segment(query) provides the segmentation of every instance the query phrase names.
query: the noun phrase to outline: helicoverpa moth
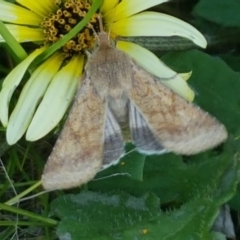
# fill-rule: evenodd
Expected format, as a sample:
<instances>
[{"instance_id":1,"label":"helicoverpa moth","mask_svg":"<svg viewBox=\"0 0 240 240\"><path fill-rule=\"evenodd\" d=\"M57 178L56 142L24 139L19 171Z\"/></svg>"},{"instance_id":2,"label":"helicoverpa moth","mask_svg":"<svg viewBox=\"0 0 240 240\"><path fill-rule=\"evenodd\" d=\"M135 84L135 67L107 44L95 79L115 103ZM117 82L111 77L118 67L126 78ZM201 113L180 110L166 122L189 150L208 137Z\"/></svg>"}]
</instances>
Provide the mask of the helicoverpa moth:
<instances>
[{"instance_id":1,"label":"helicoverpa moth","mask_svg":"<svg viewBox=\"0 0 240 240\"><path fill-rule=\"evenodd\" d=\"M42 178L42 184L45 189L65 189L81 185L94 177L98 171L112 164L116 164L124 153L124 139L122 133L122 128L128 126L131 134L131 138L138 151L148 154L158 154L168 151L186 155L195 154L213 147L219 144L227 138L227 131L221 123L209 114L193 104L185 100L166 87L154 76L147 72L125 53L117 49L109 43L108 35L102 30L99 34L99 42L98 47L89 58L70 112L64 127L46 164Z\"/></svg>"}]
</instances>

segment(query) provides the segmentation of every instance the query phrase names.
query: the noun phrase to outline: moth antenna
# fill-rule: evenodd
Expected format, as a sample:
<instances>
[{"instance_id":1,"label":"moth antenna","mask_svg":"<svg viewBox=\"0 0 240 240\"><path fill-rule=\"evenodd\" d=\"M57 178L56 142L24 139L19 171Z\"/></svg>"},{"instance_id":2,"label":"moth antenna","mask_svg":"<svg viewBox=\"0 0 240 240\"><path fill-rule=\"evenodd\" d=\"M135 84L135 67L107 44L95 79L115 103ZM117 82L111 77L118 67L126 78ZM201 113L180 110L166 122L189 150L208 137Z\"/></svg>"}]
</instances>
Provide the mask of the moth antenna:
<instances>
[{"instance_id":1,"label":"moth antenna","mask_svg":"<svg viewBox=\"0 0 240 240\"><path fill-rule=\"evenodd\" d=\"M98 14L99 26L100 33L104 32L103 21L102 17L103 16L99 15Z\"/></svg>"},{"instance_id":2,"label":"moth antenna","mask_svg":"<svg viewBox=\"0 0 240 240\"><path fill-rule=\"evenodd\" d=\"M98 15L99 27L100 31L98 35L99 42L102 43L106 43L108 46L109 42L109 36L104 30L102 16L100 15Z\"/></svg>"},{"instance_id":3,"label":"moth antenna","mask_svg":"<svg viewBox=\"0 0 240 240\"><path fill-rule=\"evenodd\" d=\"M99 41L98 33L96 32L92 24L90 22L88 26L89 27L92 29L93 33L98 40Z\"/></svg>"},{"instance_id":4,"label":"moth antenna","mask_svg":"<svg viewBox=\"0 0 240 240\"><path fill-rule=\"evenodd\" d=\"M114 8L114 13L112 14L112 18L110 22L109 27L108 36L110 40L110 34L113 22L114 22L114 18L116 10L116 8Z\"/></svg>"}]
</instances>

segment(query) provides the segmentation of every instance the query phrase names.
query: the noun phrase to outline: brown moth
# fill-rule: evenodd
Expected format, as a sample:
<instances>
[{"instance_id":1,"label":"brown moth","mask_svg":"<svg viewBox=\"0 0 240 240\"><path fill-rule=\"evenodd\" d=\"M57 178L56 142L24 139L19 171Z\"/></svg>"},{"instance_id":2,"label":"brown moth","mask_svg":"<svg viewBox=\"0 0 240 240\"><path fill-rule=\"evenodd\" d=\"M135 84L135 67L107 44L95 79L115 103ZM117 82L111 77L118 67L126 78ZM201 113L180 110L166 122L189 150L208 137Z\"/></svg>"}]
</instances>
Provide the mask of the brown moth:
<instances>
[{"instance_id":1,"label":"brown moth","mask_svg":"<svg viewBox=\"0 0 240 240\"><path fill-rule=\"evenodd\" d=\"M85 67L85 72L82 78L72 107L64 127L46 164L42 177L43 188L50 190L71 188L85 183L92 179L98 171L112 164L116 164L124 154L124 140L121 129L128 126L131 134L131 139L138 151L147 154L159 154L170 151L178 154L191 155L214 147L224 141L227 137L227 131L221 123L209 114L198 107L182 98L160 83L159 79L147 72L125 53L110 45L108 35L102 30L99 34L99 46L90 57Z\"/></svg>"}]
</instances>

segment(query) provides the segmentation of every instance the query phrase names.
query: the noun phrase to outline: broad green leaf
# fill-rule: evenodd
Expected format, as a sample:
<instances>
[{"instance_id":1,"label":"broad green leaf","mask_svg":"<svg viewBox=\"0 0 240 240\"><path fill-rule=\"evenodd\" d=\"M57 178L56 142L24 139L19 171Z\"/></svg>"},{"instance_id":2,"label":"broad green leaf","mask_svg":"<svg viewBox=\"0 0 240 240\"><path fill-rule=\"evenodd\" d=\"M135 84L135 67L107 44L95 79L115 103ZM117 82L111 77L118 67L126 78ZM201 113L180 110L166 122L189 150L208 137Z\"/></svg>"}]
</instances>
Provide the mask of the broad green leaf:
<instances>
[{"instance_id":1,"label":"broad green leaf","mask_svg":"<svg viewBox=\"0 0 240 240\"><path fill-rule=\"evenodd\" d=\"M213 232L212 234L213 240L226 240L225 234L224 236L222 233L217 232Z\"/></svg>"},{"instance_id":2,"label":"broad green leaf","mask_svg":"<svg viewBox=\"0 0 240 240\"><path fill-rule=\"evenodd\" d=\"M195 8L193 12L197 15L210 21L226 26L234 26L239 27L240 25L240 14L239 16L240 8L240 2L237 0L210 0L212 1L206 0L202 0L198 2L198 3L195 7Z\"/></svg>"},{"instance_id":3,"label":"broad green leaf","mask_svg":"<svg viewBox=\"0 0 240 240\"><path fill-rule=\"evenodd\" d=\"M237 56L225 55L221 55L220 57L235 71L236 71L240 72L240 58L239 56L235 57Z\"/></svg>"},{"instance_id":4,"label":"broad green leaf","mask_svg":"<svg viewBox=\"0 0 240 240\"><path fill-rule=\"evenodd\" d=\"M76 195L71 194L62 196L56 199L52 203L52 212L61 219L57 230L57 234L60 239L76 240L81 239L89 239L112 240L116 239L120 240L131 239L147 239L178 240L187 239L198 240L202 239L207 240L213 239L210 231L213 219L217 216L219 206L222 204L222 201L214 199L213 196L204 197L198 196L182 206L178 209L164 212L159 209L160 202L156 196L152 194L148 194L142 197L134 197L122 192L114 193L83 192Z\"/></svg>"},{"instance_id":5,"label":"broad green leaf","mask_svg":"<svg viewBox=\"0 0 240 240\"><path fill-rule=\"evenodd\" d=\"M97 181L93 181L88 184L88 188L91 190L96 190L101 189L101 191L106 192L117 190L122 190L127 192L136 196L141 196L145 192L152 191L159 195L159 191L165 193L161 197L161 201L165 202L176 197L176 193L175 188L172 192L171 189L175 183L178 185L179 179L174 176L172 179L169 175L168 177L169 172L162 168L165 162L166 163L170 171L175 175L174 171L178 171L186 168L185 164L181 160L181 156L176 156L172 154L165 154L165 155L150 157L146 157L143 176L143 181L139 181L132 179L125 175L116 175L111 178L104 179L100 179ZM167 176L167 179L164 178ZM98 180L98 174L97 177Z\"/></svg>"},{"instance_id":6,"label":"broad green leaf","mask_svg":"<svg viewBox=\"0 0 240 240\"><path fill-rule=\"evenodd\" d=\"M145 156L137 152L134 146L130 144L126 144L126 154L116 166L113 166L103 171L98 174L95 180L100 181L101 179L108 178L112 176L125 176L132 179L140 181L144 180L143 179L143 173L145 158Z\"/></svg>"},{"instance_id":7,"label":"broad green leaf","mask_svg":"<svg viewBox=\"0 0 240 240\"><path fill-rule=\"evenodd\" d=\"M146 159L143 178L143 182L133 180L123 176L116 176L111 179L104 179L99 181L95 181L88 184L89 189L97 191L99 188L101 191L108 192L117 189L125 191L136 196L139 196L145 192L151 191L161 198L161 203L176 202L185 202L195 196L208 196L212 194L217 186L219 186L222 176L228 172L232 165L233 157L231 152L227 152L220 155L212 153L201 154L195 157L185 158L188 163L183 162L180 157L177 157L172 154L168 154L160 156L151 156ZM232 176L228 178L228 181L221 185L221 191L223 191L223 186L232 184L238 180L234 180L237 169L233 169ZM235 189L232 189L231 194L233 195ZM226 197L224 192L220 192L223 196ZM221 195L216 197L221 198Z\"/></svg>"},{"instance_id":8,"label":"broad green leaf","mask_svg":"<svg viewBox=\"0 0 240 240\"><path fill-rule=\"evenodd\" d=\"M231 207L232 208L238 211L239 213L240 211L240 185L238 185L236 194L235 195L230 201L229 204Z\"/></svg>"}]
</instances>

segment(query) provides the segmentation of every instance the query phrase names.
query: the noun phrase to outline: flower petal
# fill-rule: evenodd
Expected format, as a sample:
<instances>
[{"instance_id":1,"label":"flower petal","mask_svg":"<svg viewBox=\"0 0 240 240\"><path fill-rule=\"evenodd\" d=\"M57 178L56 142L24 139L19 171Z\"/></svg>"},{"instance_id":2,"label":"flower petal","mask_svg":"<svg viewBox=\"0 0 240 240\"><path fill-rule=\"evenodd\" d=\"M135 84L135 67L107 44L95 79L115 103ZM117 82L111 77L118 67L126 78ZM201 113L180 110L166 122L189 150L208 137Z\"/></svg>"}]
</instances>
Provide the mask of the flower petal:
<instances>
[{"instance_id":1,"label":"flower petal","mask_svg":"<svg viewBox=\"0 0 240 240\"><path fill-rule=\"evenodd\" d=\"M207 42L203 35L195 28L189 24L179 19L166 14L161 13L149 12L144 12L134 16L121 20L112 24L111 30L113 34L123 36L161 36L165 37L172 36L180 36L188 39L192 41L196 44L204 48L207 46Z\"/></svg>"},{"instance_id":2,"label":"flower petal","mask_svg":"<svg viewBox=\"0 0 240 240\"><path fill-rule=\"evenodd\" d=\"M162 83L173 90L175 92L186 99L190 101L192 101L194 97L194 93L189 87L187 84L178 74L168 67L156 57L153 53L142 47L136 44L130 43L131 42L118 41L117 46L117 48L125 52L138 62L139 65L145 69L145 70L158 77L161 82Z\"/></svg>"},{"instance_id":3,"label":"flower petal","mask_svg":"<svg viewBox=\"0 0 240 240\"><path fill-rule=\"evenodd\" d=\"M103 5L101 7L100 12L104 15L109 11L112 9L118 4L119 0L104 0Z\"/></svg>"},{"instance_id":4,"label":"flower petal","mask_svg":"<svg viewBox=\"0 0 240 240\"><path fill-rule=\"evenodd\" d=\"M19 24L23 24L35 26L39 26L40 22L42 21L42 17L41 17L35 13L28 10L15 4L9 3L5 1L0 0L0 20L7 22Z\"/></svg>"},{"instance_id":5,"label":"flower petal","mask_svg":"<svg viewBox=\"0 0 240 240\"><path fill-rule=\"evenodd\" d=\"M169 0L126 0L122 0L117 6L117 7L113 9L105 16L103 17L107 19L108 24L110 24L114 21L119 21L117 20L123 19L137 13L142 11L159 4L169 1Z\"/></svg>"},{"instance_id":6,"label":"flower petal","mask_svg":"<svg viewBox=\"0 0 240 240\"><path fill-rule=\"evenodd\" d=\"M45 48L41 48L36 50L31 54L23 61L14 68L5 79L3 83L1 92L0 93L0 119L4 127L5 126L6 126L8 122L8 106L12 95L15 89L19 84L21 80L27 69L31 63L39 54L45 50Z\"/></svg>"},{"instance_id":7,"label":"flower petal","mask_svg":"<svg viewBox=\"0 0 240 240\"><path fill-rule=\"evenodd\" d=\"M70 104L75 93L83 67L83 57L78 56L73 58L69 63L60 70L54 78L47 90L42 101L39 106L26 133L26 139L29 141L34 141L42 137L52 130L59 122L62 118Z\"/></svg>"},{"instance_id":8,"label":"flower petal","mask_svg":"<svg viewBox=\"0 0 240 240\"><path fill-rule=\"evenodd\" d=\"M192 71L184 73L178 73L183 80L188 81L189 79L192 75Z\"/></svg>"},{"instance_id":9,"label":"flower petal","mask_svg":"<svg viewBox=\"0 0 240 240\"><path fill-rule=\"evenodd\" d=\"M23 89L20 96L16 106L11 114L7 128L7 142L11 145L16 143L22 136L25 132L32 118L38 103L44 94L50 82L60 67L62 63L63 59L61 54L57 53L51 57L47 60L34 71L31 77L26 84Z\"/></svg>"},{"instance_id":10,"label":"flower petal","mask_svg":"<svg viewBox=\"0 0 240 240\"><path fill-rule=\"evenodd\" d=\"M29 9L37 14L42 16L43 17L47 16L51 13L55 11L57 8L55 1L43 0L39 1L27 0L16 0L16 2L17 2L23 6Z\"/></svg>"},{"instance_id":11,"label":"flower petal","mask_svg":"<svg viewBox=\"0 0 240 240\"><path fill-rule=\"evenodd\" d=\"M22 42L37 41L43 41L45 38L42 29L38 28L31 28L23 26L11 24L5 24L5 25L18 42ZM0 42L5 42L5 41L1 35L0 36Z\"/></svg>"}]
</instances>

